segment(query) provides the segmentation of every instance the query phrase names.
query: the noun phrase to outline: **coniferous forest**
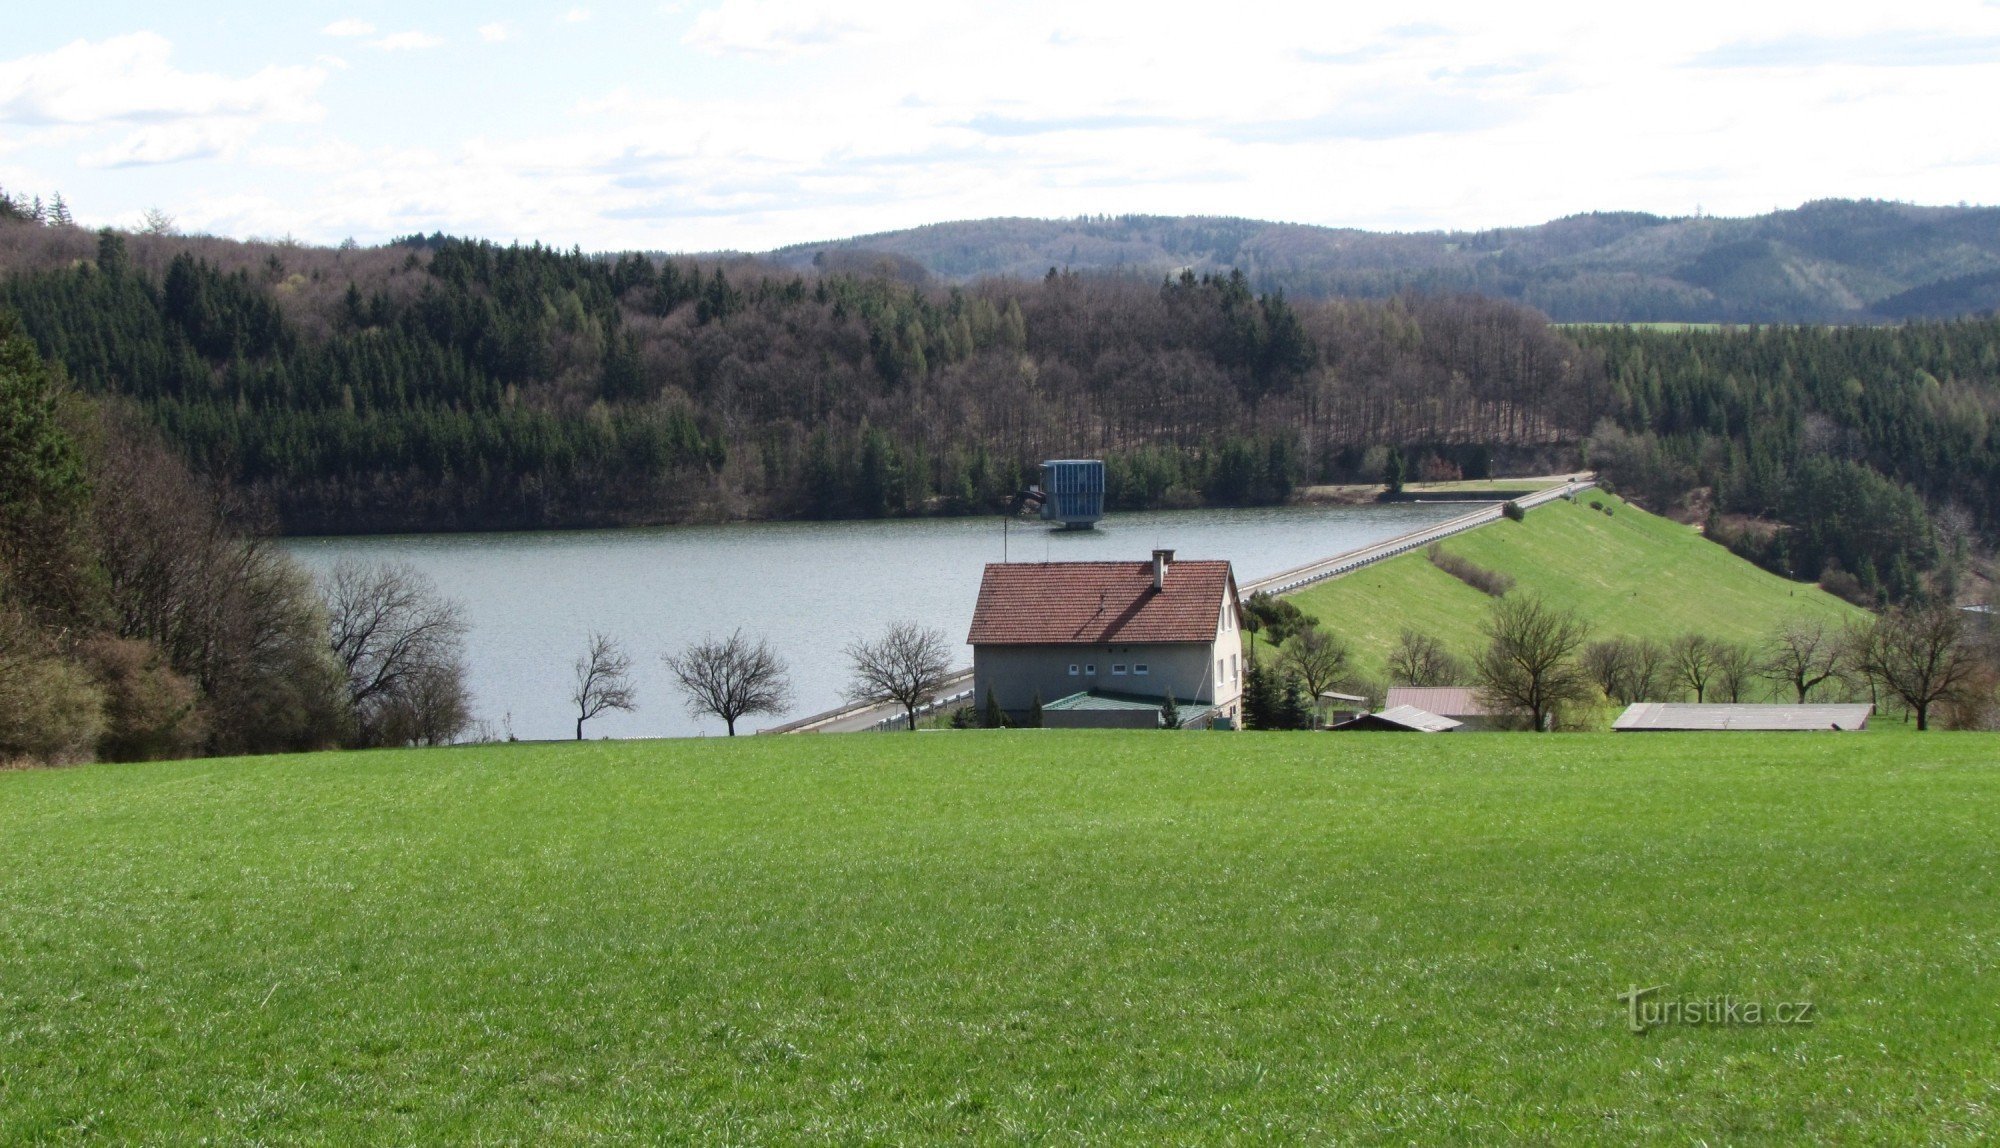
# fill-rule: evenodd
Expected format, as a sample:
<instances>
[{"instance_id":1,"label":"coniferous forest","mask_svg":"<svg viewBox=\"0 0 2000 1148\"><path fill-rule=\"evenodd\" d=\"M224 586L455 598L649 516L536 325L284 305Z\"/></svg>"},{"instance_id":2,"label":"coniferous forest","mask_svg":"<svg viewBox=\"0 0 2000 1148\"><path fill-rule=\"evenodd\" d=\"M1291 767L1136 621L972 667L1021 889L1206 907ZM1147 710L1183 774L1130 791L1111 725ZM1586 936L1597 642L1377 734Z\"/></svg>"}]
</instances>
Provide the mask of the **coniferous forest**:
<instances>
[{"instance_id":1,"label":"coniferous forest","mask_svg":"<svg viewBox=\"0 0 2000 1148\"><path fill-rule=\"evenodd\" d=\"M1589 465L1660 509L1709 518L1719 537L1769 567L1806 579L1832 572L1878 600L1916 595L2000 527L2000 447L1989 430L2000 394L2000 323L1989 317L1872 327L1753 327L1704 330L1553 326L1533 310L1468 294L1303 302L1253 290L1241 274L1181 275L1158 282L1064 273L938 288L875 273L788 270L752 260L700 262L418 236L378 248L328 248L103 231L19 221L0 224L0 302L81 391L132 409L201 472L249 496L289 532L484 529L776 517L846 517L995 511L1044 459L1077 454L1108 459L1112 504L1123 507L1282 502L1301 484L1379 480L1387 457L1407 460L1411 477Z\"/></svg>"}]
</instances>

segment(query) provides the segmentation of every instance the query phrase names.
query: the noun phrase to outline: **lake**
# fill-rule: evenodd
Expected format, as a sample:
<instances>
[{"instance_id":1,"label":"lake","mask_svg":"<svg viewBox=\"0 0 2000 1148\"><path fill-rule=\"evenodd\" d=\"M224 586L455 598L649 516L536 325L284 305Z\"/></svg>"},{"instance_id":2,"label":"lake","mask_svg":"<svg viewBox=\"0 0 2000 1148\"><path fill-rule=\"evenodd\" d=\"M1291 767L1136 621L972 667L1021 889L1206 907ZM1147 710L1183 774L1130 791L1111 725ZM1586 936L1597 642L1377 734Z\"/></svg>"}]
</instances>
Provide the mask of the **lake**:
<instances>
[{"instance_id":1,"label":"lake","mask_svg":"<svg viewBox=\"0 0 2000 1148\"><path fill-rule=\"evenodd\" d=\"M572 737L571 664L594 629L619 639L633 659L640 706L636 713L605 713L584 726L588 737L656 737L722 733L720 721L689 717L661 661L661 653L737 627L768 639L790 666L795 701L786 716L746 718L741 733L839 705L848 676L843 646L877 636L894 621L909 620L942 629L955 647L955 665L970 665L970 648L963 646L984 564L1002 560L1001 520L989 518L740 524L585 531L289 539L285 547L316 573L347 556L364 562L403 561L430 575L444 593L462 602L470 628L466 643L476 714L500 734L535 740ZM1154 548L1173 548L1181 559L1228 558L1240 583L1453 517L1468 509L1461 505L1405 505L1215 509L1115 514L1094 531L1063 532L1017 522L1008 531L1007 552L1012 561L1144 560Z\"/></svg>"}]
</instances>

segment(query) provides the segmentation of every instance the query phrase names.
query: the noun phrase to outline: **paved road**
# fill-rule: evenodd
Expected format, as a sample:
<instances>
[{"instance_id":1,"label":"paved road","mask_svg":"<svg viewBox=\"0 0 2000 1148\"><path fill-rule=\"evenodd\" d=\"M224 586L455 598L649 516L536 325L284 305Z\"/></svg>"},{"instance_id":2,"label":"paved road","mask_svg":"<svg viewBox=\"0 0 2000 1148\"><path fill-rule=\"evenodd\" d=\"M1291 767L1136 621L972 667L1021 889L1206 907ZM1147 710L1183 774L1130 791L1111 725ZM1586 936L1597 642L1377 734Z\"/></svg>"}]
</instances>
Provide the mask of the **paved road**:
<instances>
[{"instance_id":1,"label":"paved road","mask_svg":"<svg viewBox=\"0 0 2000 1148\"><path fill-rule=\"evenodd\" d=\"M1468 513L1427 528L1300 566L1238 586L1244 596L1261 591L1285 594L1419 548L1448 537L1499 520L1503 515L1503 504L1487 503ZM759 732L766 733L843 733L892 728L905 719L900 706L892 705L853 705L814 715ZM1577 493L1595 484L1594 475L1585 474L1517 500L1526 509ZM940 692L940 700L922 712L953 707L971 699L972 670L967 668L956 671Z\"/></svg>"}]
</instances>

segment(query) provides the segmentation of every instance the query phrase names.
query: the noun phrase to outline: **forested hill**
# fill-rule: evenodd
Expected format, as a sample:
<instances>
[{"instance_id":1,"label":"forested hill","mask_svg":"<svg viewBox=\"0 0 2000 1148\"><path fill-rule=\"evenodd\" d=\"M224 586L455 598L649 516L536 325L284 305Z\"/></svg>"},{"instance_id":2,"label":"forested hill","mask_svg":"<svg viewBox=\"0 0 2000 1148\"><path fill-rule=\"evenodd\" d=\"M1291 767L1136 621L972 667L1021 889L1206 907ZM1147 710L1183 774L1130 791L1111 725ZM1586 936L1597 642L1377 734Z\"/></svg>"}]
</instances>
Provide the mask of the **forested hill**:
<instances>
[{"instance_id":1,"label":"forested hill","mask_svg":"<svg viewBox=\"0 0 2000 1148\"><path fill-rule=\"evenodd\" d=\"M1665 217L1636 213L1592 213L1532 226L1473 232L1381 233L1220 217L1119 216L1063 220L995 219L958 222L780 249L767 256L785 266L875 270L961 282L988 276L1038 277L1052 267L1083 271L1123 271L1152 281L1184 267L1203 272L1241 268L1258 291L1282 290L1292 298L1385 297L1407 290L1434 292L1473 291L1526 304L1564 322L1866 322L1979 313L2000 307L2000 207L1919 207L1879 201L1827 200L1751 218Z\"/></svg>"},{"instance_id":2,"label":"forested hill","mask_svg":"<svg viewBox=\"0 0 2000 1148\"><path fill-rule=\"evenodd\" d=\"M0 225L0 301L83 388L134 402L196 466L265 496L291 532L543 527L748 517L844 517L993 511L1032 477L1039 459L1080 454L1108 459L1115 506L1279 502L1300 482L1380 470L1383 443L1434 443L1480 472L1496 452L1522 460L1570 455L1605 395L1575 346L1531 311L1471 296L1295 306L1251 291L1240 276L1186 277L1169 286L1071 275L923 290L886 280L436 239L352 251L17 225Z\"/></svg>"},{"instance_id":3,"label":"forested hill","mask_svg":"<svg viewBox=\"0 0 2000 1148\"><path fill-rule=\"evenodd\" d=\"M1553 326L1533 310L1472 294L1319 301L1259 292L1238 272L1156 279L1068 274L917 287L888 276L570 252L442 238L343 250L111 232L0 222L0 305L84 391L135 409L199 470L257 496L290 532L483 529L714 520L994 512L1051 456L1104 457L1114 508L1281 502L1300 484L1486 474L1491 468L1599 466L1655 509L1717 515L1740 550L1774 569L1810 579L1836 570L1853 596L1904 598L1950 575L2000 527L2000 318L1850 327L1777 326L1685 331Z\"/></svg>"}]
</instances>

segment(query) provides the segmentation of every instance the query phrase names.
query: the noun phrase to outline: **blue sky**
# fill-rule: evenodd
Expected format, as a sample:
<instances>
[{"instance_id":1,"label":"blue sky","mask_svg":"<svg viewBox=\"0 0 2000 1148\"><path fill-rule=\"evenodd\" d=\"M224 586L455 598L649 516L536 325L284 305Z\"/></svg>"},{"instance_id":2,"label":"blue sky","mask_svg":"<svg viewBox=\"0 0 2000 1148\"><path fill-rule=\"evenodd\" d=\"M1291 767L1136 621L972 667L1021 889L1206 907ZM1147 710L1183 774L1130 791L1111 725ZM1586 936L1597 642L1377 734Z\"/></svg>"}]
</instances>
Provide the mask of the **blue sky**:
<instances>
[{"instance_id":1,"label":"blue sky","mask_svg":"<svg viewBox=\"0 0 2000 1148\"><path fill-rule=\"evenodd\" d=\"M332 242L433 230L606 249L754 249L953 219L1139 212L1223 214L1388 230L1521 224L1594 208L1742 215L1828 196L1868 196L1930 203L1993 202L2000 183L2000 1L1976 0L1870 6L1686 2L1671 12L1606 4L1329 4L827 3L820 0L649 0L643 3L37 4L9 16L0 47L0 185L17 194L63 194L82 223L130 225L155 206L191 230Z\"/></svg>"}]
</instances>

